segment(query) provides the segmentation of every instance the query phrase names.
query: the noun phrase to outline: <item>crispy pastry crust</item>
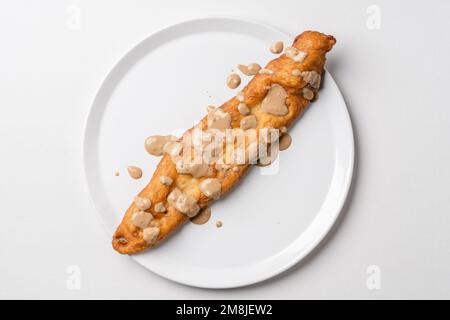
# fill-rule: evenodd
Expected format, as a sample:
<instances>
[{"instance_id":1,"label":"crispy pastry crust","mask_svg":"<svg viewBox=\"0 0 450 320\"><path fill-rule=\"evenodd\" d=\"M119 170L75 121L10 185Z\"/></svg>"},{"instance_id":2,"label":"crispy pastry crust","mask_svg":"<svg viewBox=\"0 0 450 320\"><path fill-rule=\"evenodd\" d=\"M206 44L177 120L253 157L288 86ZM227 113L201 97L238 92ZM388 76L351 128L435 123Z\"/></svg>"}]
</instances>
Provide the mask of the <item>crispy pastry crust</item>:
<instances>
[{"instance_id":1,"label":"crispy pastry crust","mask_svg":"<svg viewBox=\"0 0 450 320\"><path fill-rule=\"evenodd\" d=\"M310 102L302 96L302 89L306 84L301 77L291 75L294 68L303 71L315 71L321 75L325 62L325 54L332 48L336 41L334 37L313 31L306 31L295 38L292 46L308 54L302 62L296 62L284 54L268 63L265 68L274 71L273 75L263 74L256 74L243 91L246 103L251 109L251 113L257 116L257 128L269 127L274 128L289 127L307 107ZM154 245L147 244L143 239L141 229L134 226L131 222L131 216L137 209L133 202L128 208L121 223L113 236L112 243L114 249L123 254L131 254L136 253L156 245L176 230L189 219L188 217L167 204L167 197L173 188L189 189L189 193L198 199L198 204L202 209L212 201L202 194L198 188L198 182L205 178L195 179L190 175L182 175L178 173L169 155L165 154L158 165L149 184L139 193L140 197L151 198L152 206L148 211L152 213L155 219L153 223L160 227L160 232L157 241ZM287 91L288 95L286 102L289 112L283 116L277 116L260 111L260 105L272 84L279 84ZM229 170L225 173L214 170L213 176L222 179L222 195L238 183L251 165L238 165L239 171ZM237 108L239 101L234 97L223 104L220 108L231 115L233 128L239 128L241 120L244 116L239 113ZM163 202L167 209L167 213L154 213L154 205L159 202ZM163 185L158 178L163 175L171 177L174 181L171 186ZM205 116L201 121L204 127L207 127L207 120Z\"/></svg>"}]
</instances>

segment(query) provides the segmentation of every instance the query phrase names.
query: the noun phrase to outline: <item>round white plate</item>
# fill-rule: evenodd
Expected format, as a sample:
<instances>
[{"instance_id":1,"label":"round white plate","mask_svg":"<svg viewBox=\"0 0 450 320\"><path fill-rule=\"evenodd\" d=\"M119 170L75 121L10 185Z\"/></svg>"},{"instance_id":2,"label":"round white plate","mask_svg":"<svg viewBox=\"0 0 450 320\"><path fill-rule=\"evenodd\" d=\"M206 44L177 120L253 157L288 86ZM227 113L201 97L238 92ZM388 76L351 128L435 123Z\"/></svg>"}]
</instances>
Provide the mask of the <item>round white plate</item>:
<instances>
[{"instance_id":1,"label":"round white plate","mask_svg":"<svg viewBox=\"0 0 450 320\"><path fill-rule=\"evenodd\" d=\"M326 71L318 102L314 103L292 129L293 142L290 148L282 153L277 164L264 168L255 167L235 190L212 206L212 219L205 225L196 225L189 223L154 250L131 257L150 270L166 278L188 285L210 288L229 288L252 284L269 278L291 267L307 255L324 237L338 217L350 186L353 167L354 148L351 124L345 103L332 77ZM185 22L169 27L150 36L129 51L113 68L101 86L88 117L84 143L84 160L88 186L99 215L111 236L132 198L147 184L159 160L147 154L143 146L146 137L155 134L182 133L203 116L207 105L219 105L237 92L225 86L226 78L236 64L255 62L264 64L275 57L267 48L278 39L290 44L294 38L278 30L255 22L224 18L209 18ZM131 180L126 171L127 165L136 165L143 168L144 174L141 180ZM223 222L222 229L215 226L217 219ZM244 85L249 79L243 76ZM331 51L329 59L334 59Z\"/></svg>"}]
</instances>

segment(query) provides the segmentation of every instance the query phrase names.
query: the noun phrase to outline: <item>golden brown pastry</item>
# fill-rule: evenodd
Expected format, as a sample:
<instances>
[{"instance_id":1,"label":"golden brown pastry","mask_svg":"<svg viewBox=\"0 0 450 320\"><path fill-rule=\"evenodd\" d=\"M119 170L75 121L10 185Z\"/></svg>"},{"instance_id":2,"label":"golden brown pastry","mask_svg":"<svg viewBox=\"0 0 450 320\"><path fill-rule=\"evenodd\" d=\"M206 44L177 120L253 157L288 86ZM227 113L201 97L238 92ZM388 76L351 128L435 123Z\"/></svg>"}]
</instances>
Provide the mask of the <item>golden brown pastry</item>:
<instances>
[{"instance_id":1,"label":"golden brown pastry","mask_svg":"<svg viewBox=\"0 0 450 320\"><path fill-rule=\"evenodd\" d=\"M148 142L147 150L153 154L160 155L163 143L165 152L153 175L149 184L142 190L126 212L113 237L112 244L115 250L124 254L133 254L156 245L176 230L198 212L234 186L235 186L252 164L217 165L213 163L201 166L186 168L173 157L178 154L179 143L194 129L190 129L178 142L172 137L158 137ZM215 126L220 129L227 128L257 129L266 128L284 129L293 123L315 97L320 84L320 77L323 71L326 53L331 50L336 41L334 37L313 31L306 31L296 37L291 47L285 48L285 53L270 62L263 69L253 68L258 72L243 90L216 110L212 109L209 116L203 118L200 123L205 129ZM218 120L213 116L218 114Z\"/></svg>"}]
</instances>

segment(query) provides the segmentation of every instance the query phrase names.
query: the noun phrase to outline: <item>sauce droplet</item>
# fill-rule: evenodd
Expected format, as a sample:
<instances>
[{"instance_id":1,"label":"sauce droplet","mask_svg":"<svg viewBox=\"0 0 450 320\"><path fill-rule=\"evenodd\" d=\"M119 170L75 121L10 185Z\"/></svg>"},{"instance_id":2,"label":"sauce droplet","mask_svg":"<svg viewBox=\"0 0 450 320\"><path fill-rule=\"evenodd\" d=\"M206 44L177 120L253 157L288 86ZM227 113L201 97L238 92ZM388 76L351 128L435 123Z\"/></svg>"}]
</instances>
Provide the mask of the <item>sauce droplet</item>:
<instances>
[{"instance_id":1,"label":"sauce droplet","mask_svg":"<svg viewBox=\"0 0 450 320\"><path fill-rule=\"evenodd\" d=\"M262 67L258 64L256 63L252 63L248 65L244 65L240 64L237 66L240 71L244 74L248 76L256 75L259 71L261 68Z\"/></svg>"},{"instance_id":2,"label":"sauce droplet","mask_svg":"<svg viewBox=\"0 0 450 320\"><path fill-rule=\"evenodd\" d=\"M145 198L137 196L134 198L134 202L136 206L139 210L144 211L150 208L151 204L151 200L149 198Z\"/></svg>"},{"instance_id":3,"label":"sauce droplet","mask_svg":"<svg viewBox=\"0 0 450 320\"><path fill-rule=\"evenodd\" d=\"M243 115L248 115L250 113L250 109L248 107L245 103L239 103L238 108L239 113L241 113Z\"/></svg>"},{"instance_id":4,"label":"sauce droplet","mask_svg":"<svg viewBox=\"0 0 450 320\"><path fill-rule=\"evenodd\" d=\"M155 135L148 137L145 141L145 148L148 153L155 156L160 156L162 155L164 151L164 147L168 142L177 140L176 139L176 137L169 135L164 136L160 135Z\"/></svg>"},{"instance_id":5,"label":"sauce droplet","mask_svg":"<svg viewBox=\"0 0 450 320\"><path fill-rule=\"evenodd\" d=\"M294 47L287 47L285 51L286 56L290 58L296 62L302 62L305 58L307 54L306 53L301 51Z\"/></svg>"},{"instance_id":6,"label":"sauce droplet","mask_svg":"<svg viewBox=\"0 0 450 320\"><path fill-rule=\"evenodd\" d=\"M182 148L181 144L175 141L170 141L164 145L163 151L173 157L175 157L179 155L182 150Z\"/></svg>"},{"instance_id":7,"label":"sauce droplet","mask_svg":"<svg viewBox=\"0 0 450 320\"><path fill-rule=\"evenodd\" d=\"M229 75L227 79L227 86L232 89L233 89L237 88L240 84L241 83L241 79L239 75L234 73L233 73Z\"/></svg>"},{"instance_id":8,"label":"sauce droplet","mask_svg":"<svg viewBox=\"0 0 450 320\"><path fill-rule=\"evenodd\" d=\"M206 179L201 182L199 187L201 192L209 198L216 199L220 198L221 188L221 182L217 179L213 178L210 178Z\"/></svg>"},{"instance_id":9,"label":"sauce droplet","mask_svg":"<svg viewBox=\"0 0 450 320\"><path fill-rule=\"evenodd\" d=\"M169 186L173 183L173 179L171 177L162 175L162 176L159 177L160 182L164 185Z\"/></svg>"},{"instance_id":10,"label":"sauce droplet","mask_svg":"<svg viewBox=\"0 0 450 320\"><path fill-rule=\"evenodd\" d=\"M193 176L194 178L198 178L206 176L210 176L212 172L212 169L208 163L198 163L200 164L190 162L186 162L182 159L180 159L175 162L177 172L180 174L189 174Z\"/></svg>"},{"instance_id":11,"label":"sauce droplet","mask_svg":"<svg viewBox=\"0 0 450 320\"><path fill-rule=\"evenodd\" d=\"M307 100L312 100L314 97L314 92L310 89L306 87L305 88L304 87L302 91L303 97Z\"/></svg>"},{"instance_id":12,"label":"sauce droplet","mask_svg":"<svg viewBox=\"0 0 450 320\"><path fill-rule=\"evenodd\" d=\"M143 239L150 245L154 244L156 242L160 232L160 229L157 227L148 227L143 230Z\"/></svg>"},{"instance_id":13,"label":"sauce droplet","mask_svg":"<svg viewBox=\"0 0 450 320\"><path fill-rule=\"evenodd\" d=\"M231 116L229 113L225 112L218 108L212 110L208 113L207 118L208 129L214 129L223 130L230 129L231 127Z\"/></svg>"},{"instance_id":14,"label":"sauce droplet","mask_svg":"<svg viewBox=\"0 0 450 320\"><path fill-rule=\"evenodd\" d=\"M263 74L270 75L274 74L274 71L273 71L269 69L264 68L260 70L259 69L259 74Z\"/></svg>"},{"instance_id":15,"label":"sauce droplet","mask_svg":"<svg viewBox=\"0 0 450 320\"><path fill-rule=\"evenodd\" d=\"M317 89L320 87L321 77L316 71L305 71L301 73L301 75L304 81L309 84L314 88Z\"/></svg>"},{"instance_id":16,"label":"sauce droplet","mask_svg":"<svg viewBox=\"0 0 450 320\"><path fill-rule=\"evenodd\" d=\"M283 116L288 113L288 109L286 105L287 92L283 87L277 84L273 84L269 90L266 96L263 100L261 106L261 110L264 112L279 116Z\"/></svg>"},{"instance_id":17,"label":"sauce droplet","mask_svg":"<svg viewBox=\"0 0 450 320\"><path fill-rule=\"evenodd\" d=\"M187 215L189 217L194 217L199 212L200 208L197 203L197 200L193 197L189 195L184 193L176 187L169 195L167 198L168 204L182 213Z\"/></svg>"},{"instance_id":18,"label":"sauce droplet","mask_svg":"<svg viewBox=\"0 0 450 320\"><path fill-rule=\"evenodd\" d=\"M202 209L201 210L198 215L193 218L191 218L191 222L195 224L200 225L204 224L209 221L209 220L211 216L211 209L210 207L206 207Z\"/></svg>"},{"instance_id":19,"label":"sauce droplet","mask_svg":"<svg viewBox=\"0 0 450 320\"><path fill-rule=\"evenodd\" d=\"M144 211L133 212L131 219L132 224L137 227L143 229L145 229L153 219L153 218L152 214Z\"/></svg>"},{"instance_id":20,"label":"sauce droplet","mask_svg":"<svg viewBox=\"0 0 450 320\"><path fill-rule=\"evenodd\" d=\"M156 204L154 208L155 212L158 213L166 212L166 207L165 207L163 202L160 202Z\"/></svg>"},{"instance_id":21,"label":"sauce droplet","mask_svg":"<svg viewBox=\"0 0 450 320\"><path fill-rule=\"evenodd\" d=\"M292 141L292 137L287 133L283 133L279 140L279 150L281 151L286 150L290 146Z\"/></svg>"},{"instance_id":22,"label":"sauce droplet","mask_svg":"<svg viewBox=\"0 0 450 320\"><path fill-rule=\"evenodd\" d=\"M134 179L140 179L142 176L142 171L139 167L133 166L129 166L128 165L127 170L131 178L132 177Z\"/></svg>"},{"instance_id":23,"label":"sauce droplet","mask_svg":"<svg viewBox=\"0 0 450 320\"><path fill-rule=\"evenodd\" d=\"M257 124L257 119L255 115L251 115L244 117L240 122L240 128L244 130L246 130L256 128Z\"/></svg>"},{"instance_id":24,"label":"sauce droplet","mask_svg":"<svg viewBox=\"0 0 450 320\"><path fill-rule=\"evenodd\" d=\"M221 228L223 225L223 224L220 220L216 222L216 226L217 228Z\"/></svg>"},{"instance_id":25,"label":"sauce droplet","mask_svg":"<svg viewBox=\"0 0 450 320\"><path fill-rule=\"evenodd\" d=\"M236 99L240 102L245 102L245 96L243 92L241 91L239 91L236 95Z\"/></svg>"},{"instance_id":26,"label":"sauce droplet","mask_svg":"<svg viewBox=\"0 0 450 320\"><path fill-rule=\"evenodd\" d=\"M278 54L282 52L284 47L284 45L282 41L278 41L276 42L270 47L270 51L274 54Z\"/></svg>"}]
</instances>

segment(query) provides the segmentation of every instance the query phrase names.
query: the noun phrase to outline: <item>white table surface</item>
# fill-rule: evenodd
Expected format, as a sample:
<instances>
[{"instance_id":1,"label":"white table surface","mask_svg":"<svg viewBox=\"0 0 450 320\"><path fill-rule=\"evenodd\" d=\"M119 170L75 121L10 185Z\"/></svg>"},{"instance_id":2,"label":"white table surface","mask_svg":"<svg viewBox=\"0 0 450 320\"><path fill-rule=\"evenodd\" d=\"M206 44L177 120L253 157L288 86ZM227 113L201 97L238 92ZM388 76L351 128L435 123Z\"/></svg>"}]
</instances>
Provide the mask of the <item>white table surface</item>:
<instances>
[{"instance_id":1,"label":"white table surface","mask_svg":"<svg viewBox=\"0 0 450 320\"><path fill-rule=\"evenodd\" d=\"M448 100L450 77L449 1L423 1L419 4L408 1L170 1L71 1L51 0L37 1L4 1L0 15L0 164L0 298L119 298L220 299L383 298L450 298L450 104ZM306 29L316 29L334 35L339 41L329 58L327 67L339 85L347 102L355 128L357 160L351 196L339 222L325 242L304 262L277 278L245 288L226 290L206 290L179 285L148 272L127 257L116 254L97 217L85 184L82 162L82 140L85 120L96 91L113 64L132 46L156 30L180 21L212 15L250 18L275 26L294 34ZM68 267L79 266L81 288L75 291L67 286ZM368 8L372 5L381 12L380 29L367 28ZM374 276L368 267L374 265L379 269L380 288L367 287L367 280ZM80 9L79 29L70 18Z\"/></svg>"}]
</instances>

